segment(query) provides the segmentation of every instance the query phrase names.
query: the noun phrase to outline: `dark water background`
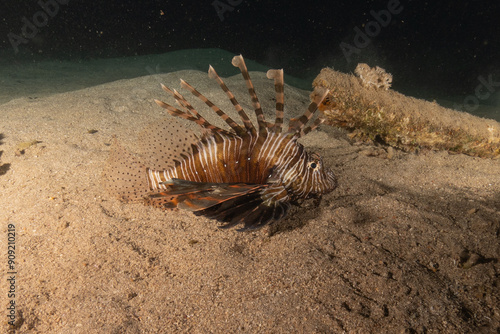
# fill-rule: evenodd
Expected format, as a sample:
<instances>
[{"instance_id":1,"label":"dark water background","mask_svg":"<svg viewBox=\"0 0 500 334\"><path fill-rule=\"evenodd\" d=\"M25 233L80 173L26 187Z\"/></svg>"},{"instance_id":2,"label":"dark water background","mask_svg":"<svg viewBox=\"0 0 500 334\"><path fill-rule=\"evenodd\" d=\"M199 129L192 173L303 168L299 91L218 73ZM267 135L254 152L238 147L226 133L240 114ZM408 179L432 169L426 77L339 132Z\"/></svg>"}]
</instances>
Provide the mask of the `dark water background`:
<instances>
[{"instance_id":1,"label":"dark water background","mask_svg":"<svg viewBox=\"0 0 500 334\"><path fill-rule=\"evenodd\" d=\"M381 66L394 75L393 89L405 94L428 99L448 100L448 106L479 114L482 107L489 106L487 117L500 118L500 47L500 1L395 1L286 1L232 0L180 1L162 0L134 1L32 0L28 1L8 0L0 3L0 76L3 85L9 85L9 80L18 78L24 70L39 66L58 75L78 78L87 74L106 79L101 66L93 66L98 62L109 67L108 82L120 78L120 68L110 69L114 66L122 66L123 78L151 74L150 71L170 71L191 66L181 59L192 61L194 69L202 66L204 71L209 64L203 62L207 56L212 63L220 56L214 49L221 49L233 54L241 54L267 68L284 68L287 75L301 78L293 83L307 89L321 68L328 66L344 72L352 72L359 62ZM197 51L189 58L189 51L176 61L171 57L168 65L157 62L158 55L186 49L210 49L206 57ZM27 71L24 78L40 75L39 71ZM114 58L130 59L122 62L109 60ZM149 64L144 62L142 57L151 57ZM137 61L137 71L129 69L134 66Z\"/></svg>"}]
</instances>

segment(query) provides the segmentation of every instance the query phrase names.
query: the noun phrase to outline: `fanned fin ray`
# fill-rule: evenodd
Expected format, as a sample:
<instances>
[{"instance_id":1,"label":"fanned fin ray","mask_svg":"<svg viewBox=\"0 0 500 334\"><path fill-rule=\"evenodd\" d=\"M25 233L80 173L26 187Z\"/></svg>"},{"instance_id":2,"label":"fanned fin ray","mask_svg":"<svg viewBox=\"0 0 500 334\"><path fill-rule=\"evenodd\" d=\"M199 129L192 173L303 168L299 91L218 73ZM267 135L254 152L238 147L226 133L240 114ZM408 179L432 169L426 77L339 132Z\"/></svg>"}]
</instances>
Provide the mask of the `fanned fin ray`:
<instances>
[{"instance_id":1,"label":"fanned fin ray","mask_svg":"<svg viewBox=\"0 0 500 334\"><path fill-rule=\"evenodd\" d=\"M227 228L241 223L245 225L241 230L257 229L273 221L278 220L285 216L289 207L289 203L279 203L269 206L264 204L260 195L261 191L268 185L256 184L234 183L203 183L183 180L175 178L163 183L167 185L167 189L149 195L148 202L152 205L166 209L177 207L186 210L192 211L195 215L213 218L225 223L221 228Z\"/></svg>"},{"instance_id":2,"label":"fanned fin ray","mask_svg":"<svg viewBox=\"0 0 500 334\"><path fill-rule=\"evenodd\" d=\"M273 132L279 133L282 131L282 127L284 115L284 75L283 68L279 70L268 70L267 74L267 78L274 79L275 90L276 94L276 116L274 125L272 125Z\"/></svg>"},{"instance_id":3,"label":"fanned fin ray","mask_svg":"<svg viewBox=\"0 0 500 334\"><path fill-rule=\"evenodd\" d=\"M112 195L125 202L133 202L143 200L150 192L146 175L144 171L146 167L140 162L122 146L118 142L114 136L109 157L103 171L102 180L105 189Z\"/></svg>"},{"instance_id":4,"label":"fanned fin ray","mask_svg":"<svg viewBox=\"0 0 500 334\"><path fill-rule=\"evenodd\" d=\"M225 130L213 125L200 116L200 118L194 116L186 112L180 110L164 102L159 100L154 101L161 107L167 110L168 113L174 116L188 120L198 124L201 128L206 129L212 132L217 132L225 134L231 136L232 134L226 130Z\"/></svg>"},{"instance_id":5,"label":"fanned fin ray","mask_svg":"<svg viewBox=\"0 0 500 334\"><path fill-rule=\"evenodd\" d=\"M160 84L162 89L174 97L179 105L183 108L184 108L186 114L194 116L199 119L205 121L206 121L190 104L183 96L174 89L175 90L173 90L166 86L162 84Z\"/></svg>"},{"instance_id":6,"label":"fanned fin ray","mask_svg":"<svg viewBox=\"0 0 500 334\"><path fill-rule=\"evenodd\" d=\"M172 199L173 205L185 210L194 211L204 210L213 206L253 193L258 193L268 185L262 184L232 183L212 183L188 181L181 179L174 178L163 183L167 188L152 194L148 197L153 200L160 198L168 198ZM171 205L165 207L171 207Z\"/></svg>"},{"instance_id":7,"label":"fanned fin ray","mask_svg":"<svg viewBox=\"0 0 500 334\"><path fill-rule=\"evenodd\" d=\"M326 89L322 90L317 89L314 100L310 103L308 108L304 114L298 118L290 119L288 133L296 133L300 135L298 136L303 136L306 132L304 131L304 127L312 117L318 108L318 106L324 99L330 91ZM309 132L313 129L317 127L321 122L321 121L316 122L309 128L307 128L307 132Z\"/></svg>"},{"instance_id":8,"label":"fanned fin ray","mask_svg":"<svg viewBox=\"0 0 500 334\"><path fill-rule=\"evenodd\" d=\"M148 167L155 170L165 170L174 166L174 160L181 158L181 155L188 155L194 153L193 148L194 144L199 140L195 134L190 130L180 125L176 120L170 117L166 117L152 123L143 129L138 136L139 154L142 162Z\"/></svg>"},{"instance_id":9,"label":"fanned fin ray","mask_svg":"<svg viewBox=\"0 0 500 334\"><path fill-rule=\"evenodd\" d=\"M250 192L242 196L234 198L230 201L226 201L206 209L194 212L197 215L205 216L226 223L220 228L229 228L241 223L245 226L237 231L258 229L271 222L279 220L285 216L289 208L289 204L285 202L278 202L270 206L263 204L260 192Z\"/></svg>"},{"instance_id":10,"label":"fanned fin ray","mask_svg":"<svg viewBox=\"0 0 500 334\"><path fill-rule=\"evenodd\" d=\"M182 87L188 90L195 96L202 101L213 110L215 111L217 115L223 119L235 132L237 134L241 135L245 133L245 130L240 126L230 117L223 111L207 98L193 87L185 81L181 79L181 87Z\"/></svg>"},{"instance_id":11,"label":"fanned fin ray","mask_svg":"<svg viewBox=\"0 0 500 334\"><path fill-rule=\"evenodd\" d=\"M210 78L212 78L216 80L221 88L226 94L235 108L243 122L245 127L247 131L249 131L254 134L256 133L256 130L248 116L243 109L239 103L236 99L234 95L229 89L224 82L218 75L213 67L210 64L208 73Z\"/></svg>"},{"instance_id":12,"label":"fanned fin ray","mask_svg":"<svg viewBox=\"0 0 500 334\"><path fill-rule=\"evenodd\" d=\"M267 124L259 101L249 74L243 57L241 55L233 57L232 61L232 65L239 68L244 78L253 104L259 127L259 132L262 133L267 128Z\"/></svg>"}]
</instances>

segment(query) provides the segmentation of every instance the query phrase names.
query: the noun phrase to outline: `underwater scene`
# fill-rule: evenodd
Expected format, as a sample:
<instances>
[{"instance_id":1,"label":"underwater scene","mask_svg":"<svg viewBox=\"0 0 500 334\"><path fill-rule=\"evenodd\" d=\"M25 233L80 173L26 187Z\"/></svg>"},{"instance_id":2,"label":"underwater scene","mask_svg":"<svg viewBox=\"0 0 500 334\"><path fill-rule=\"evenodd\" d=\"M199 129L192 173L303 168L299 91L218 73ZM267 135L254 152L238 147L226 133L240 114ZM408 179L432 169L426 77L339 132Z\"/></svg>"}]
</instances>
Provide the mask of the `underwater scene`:
<instances>
[{"instance_id":1,"label":"underwater scene","mask_svg":"<svg viewBox=\"0 0 500 334\"><path fill-rule=\"evenodd\" d=\"M500 333L500 34L500 3L484 1L276 1L214 0L195 2L161 0L92 2L80 0L43 0L0 3L0 163L1 333Z\"/></svg>"}]
</instances>

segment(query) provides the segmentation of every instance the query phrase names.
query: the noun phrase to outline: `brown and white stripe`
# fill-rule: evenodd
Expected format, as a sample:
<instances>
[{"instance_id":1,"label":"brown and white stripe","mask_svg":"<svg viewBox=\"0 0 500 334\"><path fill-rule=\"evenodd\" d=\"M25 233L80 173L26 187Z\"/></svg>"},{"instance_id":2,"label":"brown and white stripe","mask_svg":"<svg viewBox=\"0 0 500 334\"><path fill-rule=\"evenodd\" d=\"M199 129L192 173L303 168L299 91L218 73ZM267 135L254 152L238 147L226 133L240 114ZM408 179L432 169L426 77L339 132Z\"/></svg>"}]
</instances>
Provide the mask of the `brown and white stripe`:
<instances>
[{"instance_id":1,"label":"brown and white stripe","mask_svg":"<svg viewBox=\"0 0 500 334\"><path fill-rule=\"evenodd\" d=\"M178 108L162 101L154 100L170 114L198 124L204 130L200 140L192 134L171 125L153 124L152 135L145 134L141 139L145 142L152 140L143 155L151 155L150 168L138 161L117 143L113 146L110 156L110 164L105 170L105 182L109 190L125 201L144 200L148 204L167 209L178 207L225 223L224 228L243 223L243 229L253 229L284 218L291 204L309 198L318 198L336 188L337 182L333 172L325 167L319 154L309 154L297 140L316 128L323 121L319 117L307 127L317 108L328 92L319 90L314 94L315 98L303 115L290 121L287 131L283 130L284 116L284 89L283 70L268 70L267 77L274 80L276 103L274 123L266 120L242 55L233 58L232 64L240 69L249 92L257 121L254 125L234 95L213 68L209 67L209 77L215 80L228 97L241 120L241 125L188 83L181 79L181 86L198 98L224 120L231 130L224 130L210 123L178 92L162 85L163 90L171 95L180 104ZM163 138L181 132L185 134L174 146Z\"/></svg>"},{"instance_id":2,"label":"brown and white stripe","mask_svg":"<svg viewBox=\"0 0 500 334\"><path fill-rule=\"evenodd\" d=\"M291 120L288 130L283 133L282 128L284 113L284 89L283 70L268 70L267 77L274 80L276 95L276 116L273 124L266 121L242 55L233 58L232 64L240 69L249 91L257 120L257 128L253 125L248 116L222 79L210 65L209 76L217 81L232 103L243 123L241 126L191 85L181 79L181 86L189 91L207 105L229 125L232 131L223 130L211 124L198 113L183 96L176 91L163 86L164 90L173 96L184 109L184 112L164 102L156 100L157 104L166 109L171 115L193 121L210 132L192 147L192 153L175 162L175 166L167 170L147 170L148 181L150 189L157 193L153 198L158 198L158 194L169 195L182 180L200 184L216 184L220 185L243 184L259 185L258 198L256 206L234 218L234 210L224 204L224 210L193 207L193 211L222 220L231 225L241 222L245 223L245 227L260 226L270 221L282 218L282 214L276 214L276 207L284 214L290 202L313 197L318 197L333 190L337 184L335 176L329 169L325 168L320 155L307 153L296 140L316 128L322 122L320 117L310 126L305 127L328 92L318 92L315 99L301 117ZM259 217L257 225L247 219L244 214L252 216L251 212L259 212L269 217ZM274 210L258 210L261 205ZM249 195L244 193L240 196Z\"/></svg>"}]
</instances>

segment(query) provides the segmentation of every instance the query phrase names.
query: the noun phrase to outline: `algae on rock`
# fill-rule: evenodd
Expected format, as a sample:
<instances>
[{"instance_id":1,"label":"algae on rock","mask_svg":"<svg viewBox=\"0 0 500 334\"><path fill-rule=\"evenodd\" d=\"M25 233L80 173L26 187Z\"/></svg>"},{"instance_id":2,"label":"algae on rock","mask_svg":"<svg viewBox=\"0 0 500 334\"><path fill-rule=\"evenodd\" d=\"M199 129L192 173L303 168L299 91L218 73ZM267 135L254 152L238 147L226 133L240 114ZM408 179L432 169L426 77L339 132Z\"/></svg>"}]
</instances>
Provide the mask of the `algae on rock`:
<instances>
[{"instance_id":1,"label":"algae on rock","mask_svg":"<svg viewBox=\"0 0 500 334\"><path fill-rule=\"evenodd\" d=\"M493 158L500 156L500 123L494 120L477 117L470 114L442 107L436 103L409 97L391 90L379 89L369 85L363 85L361 78L335 71L329 68L324 68L312 83L315 88L326 88L330 90L329 95L319 107L324 112L327 124L346 128L353 131L353 137L361 139L381 140L391 146L407 151L412 151L423 148L438 150L445 150L475 156Z\"/></svg>"}]
</instances>

